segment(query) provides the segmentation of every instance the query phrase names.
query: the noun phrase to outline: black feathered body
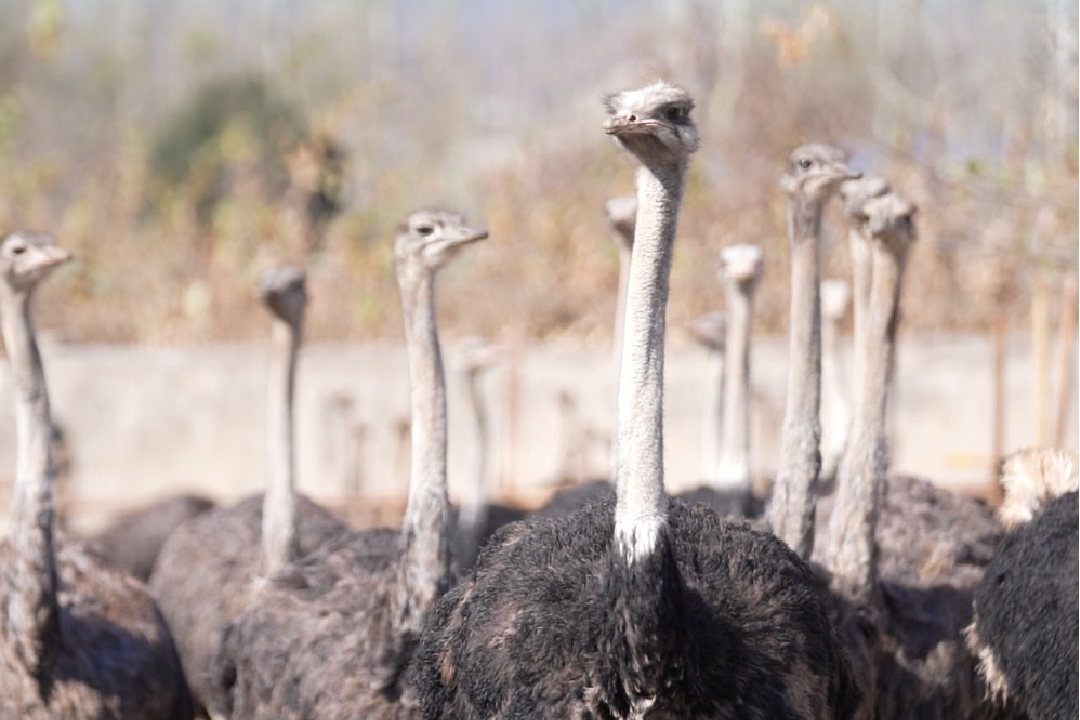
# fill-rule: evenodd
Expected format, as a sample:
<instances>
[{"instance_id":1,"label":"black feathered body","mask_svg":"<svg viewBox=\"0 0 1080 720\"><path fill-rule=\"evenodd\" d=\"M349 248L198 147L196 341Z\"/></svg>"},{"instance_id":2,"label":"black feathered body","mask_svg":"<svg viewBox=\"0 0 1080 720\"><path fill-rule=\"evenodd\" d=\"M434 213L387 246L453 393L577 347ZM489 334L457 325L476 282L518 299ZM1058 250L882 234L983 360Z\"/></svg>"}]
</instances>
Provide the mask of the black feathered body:
<instances>
[{"instance_id":1,"label":"black feathered body","mask_svg":"<svg viewBox=\"0 0 1080 720\"><path fill-rule=\"evenodd\" d=\"M194 716L194 708L172 637L145 585L110 567L81 544L58 534L55 541L58 573L59 646L44 677L33 677L16 655L6 621L0 624L0 718L14 720L186 720ZM12 568L13 547L8 540L0 541L0 579ZM11 581L0 582L0 618L6 618Z\"/></svg>"},{"instance_id":2,"label":"black feathered body","mask_svg":"<svg viewBox=\"0 0 1080 720\"><path fill-rule=\"evenodd\" d=\"M377 529L343 535L272 577L256 600L227 630L215 671L228 702L226 716L239 720L325 720L407 718L416 716L408 698L403 698L403 675L420 638L398 626L402 601L406 600L400 578L403 556L399 530Z\"/></svg>"},{"instance_id":3,"label":"black feathered body","mask_svg":"<svg viewBox=\"0 0 1080 720\"><path fill-rule=\"evenodd\" d=\"M979 500L944 489L925 479L897 474L885 480L880 515L875 535L879 554L880 608L862 607L843 598L836 598L851 627L837 622L862 683L871 671L875 677L873 717L879 720L906 719L929 720L1006 717L985 699L985 686L977 676L975 659L964 645L963 628L971 621L973 592L1003 533L992 509ZM818 501L817 526L826 526L833 498L829 496ZM825 546L825 536L818 533L816 551L819 558ZM866 629L868 623L881 634L870 639ZM881 653L875 665L872 654Z\"/></svg>"},{"instance_id":4,"label":"black feathered body","mask_svg":"<svg viewBox=\"0 0 1080 720\"><path fill-rule=\"evenodd\" d=\"M1078 648L1080 607L1080 579L1078 575L1078 550L1080 519L1077 492L1070 492L1056 499L1030 521L1018 526L1003 539L975 593L974 643L981 657L987 655L983 668L993 689L1033 720L1070 720L1078 716Z\"/></svg>"},{"instance_id":5,"label":"black feathered body","mask_svg":"<svg viewBox=\"0 0 1080 720\"><path fill-rule=\"evenodd\" d=\"M852 681L851 668L827 615L830 601L826 587L800 559L772 535L756 531L743 522L723 520L705 506L672 502L662 548L631 570L614 545L614 500L595 500L564 518L531 518L502 528L481 554L474 572L439 601L423 637L415 679L425 719L529 718L850 718L861 694Z\"/></svg>"},{"instance_id":6,"label":"black feathered body","mask_svg":"<svg viewBox=\"0 0 1080 720\"><path fill-rule=\"evenodd\" d=\"M223 699L215 693L216 684L211 672L225 628L248 607L261 580L261 539L263 495L259 494L230 507L216 509L185 522L168 539L163 547L149 584L175 639L188 681L197 700L215 713L221 712ZM340 519L302 496L296 496L298 546L302 557L348 529Z\"/></svg>"},{"instance_id":7,"label":"black feathered body","mask_svg":"<svg viewBox=\"0 0 1080 720\"><path fill-rule=\"evenodd\" d=\"M126 513L117 519L107 528L94 536L90 542L110 564L144 582L148 580L160 551L169 535L184 522L214 508L214 503L206 497L185 494L167 498L143 508Z\"/></svg>"}]
</instances>

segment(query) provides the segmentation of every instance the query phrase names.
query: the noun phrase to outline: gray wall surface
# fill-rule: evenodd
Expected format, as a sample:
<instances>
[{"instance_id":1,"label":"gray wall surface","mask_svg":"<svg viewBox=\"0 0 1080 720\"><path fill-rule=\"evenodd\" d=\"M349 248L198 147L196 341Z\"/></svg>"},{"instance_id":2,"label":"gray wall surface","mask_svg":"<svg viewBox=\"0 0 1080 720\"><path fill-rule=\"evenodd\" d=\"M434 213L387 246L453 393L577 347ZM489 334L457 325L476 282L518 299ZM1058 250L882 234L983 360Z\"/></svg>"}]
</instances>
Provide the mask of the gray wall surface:
<instances>
[{"instance_id":1,"label":"gray wall surface","mask_svg":"<svg viewBox=\"0 0 1080 720\"><path fill-rule=\"evenodd\" d=\"M266 348L258 345L175 348L68 346L46 342L43 349L55 416L65 431L74 466L69 488L72 524L81 529L97 528L113 513L182 490L198 491L228 501L261 488L264 478ZM324 345L305 346L300 362L297 402L298 487L318 500L335 501L356 485L372 502L404 499L408 474L407 438L398 430L407 422L409 401L404 348L392 344ZM512 431L508 408L509 362L493 368L483 379L493 426L489 481L502 494L537 500L562 476L588 477L605 474L614 405L614 384L607 350L552 345L526 347L519 355L517 432ZM904 337L899 346L894 413L893 471L919 474L954 487L976 490L986 482L991 433L990 346L984 338L925 339ZM671 491L699 483L701 475L704 351L674 344L667 352L665 426L666 482ZM753 433L755 474L767 478L775 464L786 384L786 340L757 339L753 348ZM1035 382L1030 347L1012 343L1007 360L1006 451L1037 441L1033 394ZM468 475L474 441L453 342L444 348L449 386L451 495L457 497ZM0 530L6 527L10 479L15 465L10 374L5 363L0 366ZM1067 434L1069 448L1078 446L1075 401Z\"/></svg>"}]
</instances>

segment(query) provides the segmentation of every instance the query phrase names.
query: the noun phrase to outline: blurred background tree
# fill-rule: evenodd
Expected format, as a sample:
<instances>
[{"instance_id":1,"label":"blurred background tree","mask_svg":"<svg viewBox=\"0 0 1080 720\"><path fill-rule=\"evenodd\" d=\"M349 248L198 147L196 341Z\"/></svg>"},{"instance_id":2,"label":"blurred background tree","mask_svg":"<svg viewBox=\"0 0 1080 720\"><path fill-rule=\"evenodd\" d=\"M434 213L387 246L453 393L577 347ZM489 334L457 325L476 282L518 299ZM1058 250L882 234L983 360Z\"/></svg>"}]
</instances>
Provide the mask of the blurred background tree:
<instances>
[{"instance_id":1,"label":"blurred background tree","mask_svg":"<svg viewBox=\"0 0 1080 720\"><path fill-rule=\"evenodd\" d=\"M79 254L43 308L64 336L74 340L166 343L248 338L262 334L251 285L261 268L285 260L308 263L313 299L309 334L316 338L398 337L399 324L390 242L395 224L416 205L449 205L491 228L492 242L446 274L441 313L449 332L498 334L510 324L532 337L606 341L613 307L617 260L604 228L602 202L631 189L630 173L600 132L600 93L665 76L695 93L703 137L681 222L671 305L672 327L722 302L715 275L720 247L739 241L765 245L766 278L759 293L758 332L785 332L787 299L784 212L775 181L791 146L817 140L845 146L861 169L882 173L920 205L921 240L912 255L904 327L920 332L982 332L1001 311L999 296L1018 314L1038 287L1052 288L1077 261L1077 6L1063 0L664 0L187 0L6 0L0 4L0 230L23 225L52 230ZM823 258L827 275L848 273L843 233L833 230Z\"/></svg>"}]
</instances>

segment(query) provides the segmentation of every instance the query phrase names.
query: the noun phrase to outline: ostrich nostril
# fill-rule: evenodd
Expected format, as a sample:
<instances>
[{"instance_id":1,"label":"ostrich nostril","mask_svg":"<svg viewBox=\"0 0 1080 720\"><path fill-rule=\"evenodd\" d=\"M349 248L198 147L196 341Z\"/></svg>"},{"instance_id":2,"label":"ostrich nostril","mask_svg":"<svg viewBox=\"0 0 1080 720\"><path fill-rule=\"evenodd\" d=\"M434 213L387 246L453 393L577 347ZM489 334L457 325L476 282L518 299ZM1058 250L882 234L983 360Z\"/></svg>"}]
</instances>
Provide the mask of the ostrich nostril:
<instances>
[{"instance_id":1,"label":"ostrich nostril","mask_svg":"<svg viewBox=\"0 0 1080 720\"><path fill-rule=\"evenodd\" d=\"M628 121L631 122L636 122L637 118L635 114L632 114L628 116Z\"/></svg>"}]
</instances>

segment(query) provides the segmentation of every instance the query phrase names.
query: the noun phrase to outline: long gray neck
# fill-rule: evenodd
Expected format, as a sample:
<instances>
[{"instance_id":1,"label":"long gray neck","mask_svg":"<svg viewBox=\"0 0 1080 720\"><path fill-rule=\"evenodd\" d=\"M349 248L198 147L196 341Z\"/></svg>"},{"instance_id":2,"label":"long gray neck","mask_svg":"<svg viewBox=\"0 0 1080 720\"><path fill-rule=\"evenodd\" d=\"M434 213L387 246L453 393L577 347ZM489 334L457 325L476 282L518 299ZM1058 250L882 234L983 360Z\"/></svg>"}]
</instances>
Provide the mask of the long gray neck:
<instances>
[{"instance_id":1,"label":"long gray neck","mask_svg":"<svg viewBox=\"0 0 1080 720\"><path fill-rule=\"evenodd\" d=\"M710 486L716 487L719 481L720 455L723 428L722 417L724 406L724 385L725 353L717 349L709 349L704 383L705 405L702 430L703 448L704 446L702 476Z\"/></svg>"},{"instance_id":2,"label":"long gray neck","mask_svg":"<svg viewBox=\"0 0 1080 720\"><path fill-rule=\"evenodd\" d=\"M872 246L872 279L864 327L865 343L865 362L856 404L852 437L839 469L836 492L836 502L830 518L825 561L839 589L863 601L873 600L877 588L878 560L875 530L880 512L882 490L888 467L889 456L886 427L889 378L893 361L901 282L908 248L902 242L891 245L875 241Z\"/></svg>"},{"instance_id":3,"label":"long gray neck","mask_svg":"<svg viewBox=\"0 0 1080 720\"><path fill-rule=\"evenodd\" d=\"M726 342L727 362L724 380L724 397L721 444L717 475L719 489L751 493L750 444L750 334L752 289L739 286L738 282L725 278L724 286L729 323Z\"/></svg>"},{"instance_id":4,"label":"long gray neck","mask_svg":"<svg viewBox=\"0 0 1080 720\"><path fill-rule=\"evenodd\" d=\"M814 513L820 464L820 349L819 248L823 206L820 202L807 202L793 196L789 200L789 231L792 248L792 268L790 322L790 352L787 400L778 467L769 517L775 534L806 560L810 557L814 540Z\"/></svg>"},{"instance_id":5,"label":"long gray neck","mask_svg":"<svg viewBox=\"0 0 1080 720\"><path fill-rule=\"evenodd\" d=\"M626 323L626 313L632 256L632 247L620 235L616 240L619 257L619 265L618 292L612 348L613 352L614 377L621 377L622 356L624 351L623 335ZM618 447L618 432L612 432L611 441L610 477L614 480L618 475L619 454ZM616 419L618 415L619 399L617 396L615 411Z\"/></svg>"},{"instance_id":6,"label":"long gray neck","mask_svg":"<svg viewBox=\"0 0 1080 720\"><path fill-rule=\"evenodd\" d=\"M843 373L841 355L839 320L835 318L822 318L822 385L829 390L825 400L830 420L831 436L822 474L827 477L834 476L847 443L850 432L851 412L846 386L848 379Z\"/></svg>"},{"instance_id":7,"label":"long gray neck","mask_svg":"<svg viewBox=\"0 0 1080 720\"><path fill-rule=\"evenodd\" d=\"M652 554L658 547L666 528L668 502L663 483L663 450L662 433L664 345L665 321L675 229L685 173L685 164L659 170L638 166L636 174L638 203L627 299L619 389L617 503L615 518L615 534L624 558L630 563Z\"/></svg>"},{"instance_id":8,"label":"long gray neck","mask_svg":"<svg viewBox=\"0 0 1080 720\"><path fill-rule=\"evenodd\" d=\"M15 551L11 568L4 572L12 584L4 622L13 639L17 653L30 671L35 675L46 671L61 642L57 588L57 573L53 535L54 513L52 490L53 469L49 449L51 427L50 408L44 372L35 338L31 310L32 290L18 291L1 285L0 320L15 390L15 422L17 457L12 514L11 541Z\"/></svg>"},{"instance_id":9,"label":"long gray neck","mask_svg":"<svg viewBox=\"0 0 1080 720\"><path fill-rule=\"evenodd\" d=\"M295 559L299 550L296 529L296 507L294 483L294 443L293 414L295 371L301 336L300 329L279 318L275 318L271 337L271 355L267 391L267 465L269 482L264 497L262 527L263 572L268 575L278 572Z\"/></svg>"},{"instance_id":10,"label":"long gray neck","mask_svg":"<svg viewBox=\"0 0 1080 720\"><path fill-rule=\"evenodd\" d=\"M853 354L852 375L855 379L854 403L860 402L858 396L863 386L862 378L865 370L867 342L865 325L869 310L872 275L872 254L871 241L867 234L869 232L863 223L856 223L849 228L849 244L852 260L852 302L853 324Z\"/></svg>"},{"instance_id":11,"label":"long gray neck","mask_svg":"<svg viewBox=\"0 0 1080 720\"><path fill-rule=\"evenodd\" d=\"M402 288L410 383L411 411L411 468L408 501L401 531L405 553L401 586L405 594L401 611L406 629L418 631L425 614L446 588L449 580L447 468L447 431L445 378L436 327L435 300L435 278L431 272L425 272L414 282L406 283Z\"/></svg>"},{"instance_id":12,"label":"long gray neck","mask_svg":"<svg viewBox=\"0 0 1080 720\"><path fill-rule=\"evenodd\" d=\"M470 480L467 484L460 509L458 526L459 548L459 562L464 568L472 565L479 547L481 533L487 522L488 506L487 476L488 426L487 409L483 401L480 386L480 372L473 368L467 370L464 374L472 417L474 444Z\"/></svg>"}]
</instances>

